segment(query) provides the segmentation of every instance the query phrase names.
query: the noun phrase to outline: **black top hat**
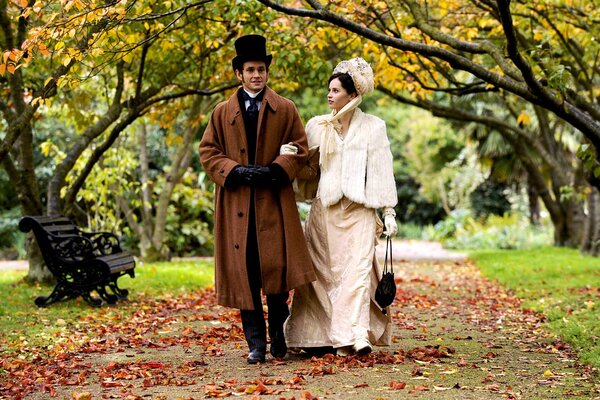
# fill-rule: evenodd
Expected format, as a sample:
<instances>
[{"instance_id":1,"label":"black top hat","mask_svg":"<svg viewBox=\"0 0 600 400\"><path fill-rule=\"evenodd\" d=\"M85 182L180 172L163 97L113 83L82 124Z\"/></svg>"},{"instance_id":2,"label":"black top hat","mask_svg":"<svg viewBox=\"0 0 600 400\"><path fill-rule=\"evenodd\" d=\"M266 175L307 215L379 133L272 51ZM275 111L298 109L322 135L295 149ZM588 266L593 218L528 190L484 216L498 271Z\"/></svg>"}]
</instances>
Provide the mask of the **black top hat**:
<instances>
[{"instance_id":1,"label":"black top hat","mask_svg":"<svg viewBox=\"0 0 600 400\"><path fill-rule=\"evenodd\" d=\"M239 38L234 43L237 55L232 59L232 66L234 70L242 70L243 63L247 61L264 61L268 69L272 59L272 55L267 55L266 48L266 39L260 35L247 35Z\"/></svg>"}]
</instances>

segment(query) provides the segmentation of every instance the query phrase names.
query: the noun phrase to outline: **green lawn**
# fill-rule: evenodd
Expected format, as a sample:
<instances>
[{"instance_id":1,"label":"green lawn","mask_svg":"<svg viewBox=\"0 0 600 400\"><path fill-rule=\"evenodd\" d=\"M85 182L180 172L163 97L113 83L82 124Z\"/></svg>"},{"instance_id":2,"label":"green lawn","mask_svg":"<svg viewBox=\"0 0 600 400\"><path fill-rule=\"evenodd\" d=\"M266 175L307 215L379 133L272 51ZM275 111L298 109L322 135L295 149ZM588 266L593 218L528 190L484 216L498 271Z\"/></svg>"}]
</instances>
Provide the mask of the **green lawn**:
<instances>
[{"instance_id":1,"label":"green lawn","mask_svg":"<svg viewBox=\"0 0 600 400\"><path fill-rule=\"evenodd\" d=\"M581 360L596 367L600 366L600 258L582 256L578 250L552 247L545 247L531 250L490 250L470 251L469 255L479 266L486 276L499 282L506 288L512 289L523 302L523 306L542 313L546 316L548 329L559 335L577 349Z\"/></svg>"},{"instance_id":2,"label":"green lawn","mask_svg":"<svg viewBox=\"0 0 600 400\"><path fill-rule=\"evenodd\" d=\"M54 340L53 331L67 321L76 321L85 316L98 316L98 318L106 318L113 314L119 314L122 319L134 310L129 305L144 296L152 298L169 293L179 294L199 289L212 284L214 271L212 261L200 261L188 261L149 263L138 263L135 271L136 277L132 280L128 275L119 279L119 287L130 290L129 301L119 303L115 306L91 307L80 298L53 304L45 308L38 308L33 302L37 296L49 294L53 288L49 286L31 286L23 282L26 271L0 271L0 348L13 350L24 344L46 346Z\"/></svg>"}]
</instances>

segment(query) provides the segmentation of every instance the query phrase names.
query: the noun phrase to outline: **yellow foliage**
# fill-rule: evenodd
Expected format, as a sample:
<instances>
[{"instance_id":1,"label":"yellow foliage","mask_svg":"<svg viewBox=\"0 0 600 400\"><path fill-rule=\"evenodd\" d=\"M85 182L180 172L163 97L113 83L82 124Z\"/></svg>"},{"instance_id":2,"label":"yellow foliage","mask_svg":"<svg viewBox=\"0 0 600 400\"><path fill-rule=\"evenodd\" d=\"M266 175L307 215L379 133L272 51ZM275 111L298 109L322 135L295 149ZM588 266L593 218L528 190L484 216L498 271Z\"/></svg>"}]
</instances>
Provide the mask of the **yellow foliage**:
<instances>
[{"instance_id":1,"label":"yellow foliage","mask_svg":"<svg viewBox=\"0 0 600 400\"><path fill-rule=\"evenodd\" d=\"M529 115L525 112L524 111L518 116L517 121L517 123L520 125L530 125L531 123L531 119Z\"/></svg>"},{"instance_id":2,"label":"yellow foliage","mask_svg":"<svg viewBox=\"0 0 600 400\"><path fill-rule=\"evenodd\" d=\"M167 145L168 146L175 146L180 144L183 143L183 137L178 135L171 135L171 134L167 136L165 142Z\"/></svg>"},{"instance_id":3,"label":"yellow foliage","mask_svg":"<svg viewBox=\"0 0 600 400\"><path fill-rule=\"evenodd\" d=\"M49 157L51 150L55 147L51 142L47 141L46 141L42 143L41 142L40 147L41 152L45 157ZM36 100L40 99L38 98L34 99Z\"/></svg>"},{"instance_id":4,"label":"yellow foliage","mask_svg":"<svg viewBox=\"0 0 600 400\"><path fill-rule=\"evenodd\" d=\"M471 40L477 37L479 32L477 28L467 28L466 31L465 35L467 40Z\"/></svg>"},{"instance_id":5,"label":"yellow foliage","mask_svg":"<svg viewBox=\"0 0 600 400\"><path fill-rule=\"evenodd\" d=\"M39 44L38 45L38 49L40 53L42 56L46 56L50 54L49 53L48 49L45 44L41 43Z\"/></svg>"}]
</instances>

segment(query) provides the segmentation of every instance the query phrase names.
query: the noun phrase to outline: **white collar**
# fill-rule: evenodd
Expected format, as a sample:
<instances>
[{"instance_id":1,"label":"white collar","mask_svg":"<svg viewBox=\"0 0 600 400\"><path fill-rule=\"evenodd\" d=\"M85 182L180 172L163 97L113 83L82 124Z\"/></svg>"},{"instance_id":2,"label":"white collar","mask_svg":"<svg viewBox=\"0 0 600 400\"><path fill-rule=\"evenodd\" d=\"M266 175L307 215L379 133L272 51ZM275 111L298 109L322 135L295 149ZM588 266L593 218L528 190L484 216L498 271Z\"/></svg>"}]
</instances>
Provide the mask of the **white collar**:
<instances>
[{"instance_id":1,"label":"white collar","mask_svg":"<svg viewBox=\"0 0 600 400\"><path fill-rule=\"evenodd\" d=\"M260 92L256 93L252 93L247 91L248 90L243 89L246 94L252 98L254 98L258 96L263 91L261 90Z\"/></svg>"}]
</instances>

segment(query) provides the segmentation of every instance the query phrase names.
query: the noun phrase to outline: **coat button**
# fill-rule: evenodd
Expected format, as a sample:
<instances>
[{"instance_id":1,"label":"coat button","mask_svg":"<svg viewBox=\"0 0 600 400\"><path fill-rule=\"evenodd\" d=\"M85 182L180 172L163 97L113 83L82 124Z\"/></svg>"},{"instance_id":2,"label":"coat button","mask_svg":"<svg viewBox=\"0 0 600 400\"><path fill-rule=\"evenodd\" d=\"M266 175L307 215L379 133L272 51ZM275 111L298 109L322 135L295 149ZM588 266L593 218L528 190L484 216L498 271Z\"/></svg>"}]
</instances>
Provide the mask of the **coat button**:
<instances>
[{"instance_id":1,"label":"coat button","mask_svg":"<svg viewBox=\"0 0 600 400\"><path fill-rule=\"evenodd\" d=\"M246 152L246 149L245 148L241 148L240 150L240 154L241 152L242 154Z\"/></svg>"},{"instance_id":2,"label":"coat button","mask_svg":"<svg viewBox=\"0 0 600 400\"><path fill-rule=\"evenodd\" d=\"M237 215L239 216L237 217L243 217L243 215L244 215L242 211L239 211Z\"/></svg>"},{"instance_id":3,"label":"coat button","mask_svg":"<svg viewBox=\"0 0 600 400\"><path fill-rule=\"evenodd\" d=\"M239 249L240 245L239 247L239 244L236 243L234 246L235 249Z\"/></svg>"}]
</instances>

